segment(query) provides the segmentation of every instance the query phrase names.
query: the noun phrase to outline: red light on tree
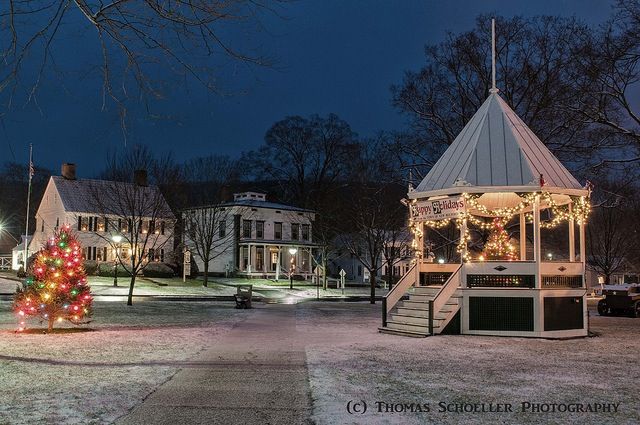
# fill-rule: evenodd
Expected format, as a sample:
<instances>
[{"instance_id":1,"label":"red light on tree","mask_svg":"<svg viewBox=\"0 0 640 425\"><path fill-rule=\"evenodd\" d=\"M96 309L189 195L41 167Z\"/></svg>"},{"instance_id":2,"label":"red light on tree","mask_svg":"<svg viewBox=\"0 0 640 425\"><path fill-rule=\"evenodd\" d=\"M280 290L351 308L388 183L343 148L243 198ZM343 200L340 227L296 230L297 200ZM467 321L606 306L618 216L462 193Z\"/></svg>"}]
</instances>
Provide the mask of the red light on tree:
<instances>
[{"instance_id":1,"label":"red light on tree","mask_svg":"<svg viewBox=\"0 0 640 425\"><path fill-rule=\"evenodd\" d=\"M86 323L92 312L92 298L84 269L81 262L81 247L75 237L70 231L69 225L64 225L47 243L36 255L34 262L29 268L27 278L17 289L14 299L13 308L19 320L19 331L24 330L26 317L38 317L48 322L48 332L52 331L54 323L67 320L74 324ZM62 259L72 260L66 262Z\"/></svg>"}]
</instances>

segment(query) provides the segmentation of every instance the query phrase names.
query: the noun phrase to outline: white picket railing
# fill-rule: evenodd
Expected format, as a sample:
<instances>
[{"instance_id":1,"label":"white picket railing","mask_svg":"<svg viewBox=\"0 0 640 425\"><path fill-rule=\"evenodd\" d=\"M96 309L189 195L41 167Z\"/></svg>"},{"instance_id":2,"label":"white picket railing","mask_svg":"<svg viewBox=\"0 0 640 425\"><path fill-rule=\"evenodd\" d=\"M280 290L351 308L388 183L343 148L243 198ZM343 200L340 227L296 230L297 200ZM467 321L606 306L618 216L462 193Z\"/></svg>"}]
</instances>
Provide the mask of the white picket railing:
<instances>
[{"instance_id":1,"label":"white picket railing","mask_svg":"<svg viewBox=\"0 0 640 425\"><path fill-rule=\"evenodd\" d=\"M416 264L413 264L410 268L394 286L386 295L383 299L383 326L386 326L387 315L411 287L416 284L416 274L415 272Z\"/></svg>"},{"instance_id":2,"label":"white picket railing","mask_svg":"<svg viewBox=\"0 0 640 425\"><path fill-rule=\"evenodd\" d=\"M0 270L11 270L12 268L12 256L0 256Z\"/></svg>"}]
</instances>

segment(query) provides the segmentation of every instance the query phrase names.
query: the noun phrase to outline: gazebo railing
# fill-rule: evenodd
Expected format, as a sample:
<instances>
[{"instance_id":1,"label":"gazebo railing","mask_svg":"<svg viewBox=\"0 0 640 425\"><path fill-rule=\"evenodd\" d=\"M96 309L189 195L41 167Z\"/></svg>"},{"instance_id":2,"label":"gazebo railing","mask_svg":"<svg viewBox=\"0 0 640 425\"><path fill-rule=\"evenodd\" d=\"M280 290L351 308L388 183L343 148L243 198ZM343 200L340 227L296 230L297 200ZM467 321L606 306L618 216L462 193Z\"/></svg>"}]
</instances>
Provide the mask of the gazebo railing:
<instances>
[{"instance_id":1,"label":"gazebo railing","mask_svg":"<svg viewBox=\"0 0 640 425\"><path fill-rule=\"evenodd\" d=\"M11 270L12 266L12 256L0 256L0 270Z\"/></svg>"},{"instance_id":2,"label":"gazebo railing","mask_svg":"<svg viewBox=\"0 0 640 425\"><path fill-rule=\"evenodd\" d=\"M382 299L382 325L387 326L387 318L388 314L398 302L413 285L416 284L416 274L415 272L416 264L413 264L410 268L393 287Z\"/></svg>"}]
</instances>

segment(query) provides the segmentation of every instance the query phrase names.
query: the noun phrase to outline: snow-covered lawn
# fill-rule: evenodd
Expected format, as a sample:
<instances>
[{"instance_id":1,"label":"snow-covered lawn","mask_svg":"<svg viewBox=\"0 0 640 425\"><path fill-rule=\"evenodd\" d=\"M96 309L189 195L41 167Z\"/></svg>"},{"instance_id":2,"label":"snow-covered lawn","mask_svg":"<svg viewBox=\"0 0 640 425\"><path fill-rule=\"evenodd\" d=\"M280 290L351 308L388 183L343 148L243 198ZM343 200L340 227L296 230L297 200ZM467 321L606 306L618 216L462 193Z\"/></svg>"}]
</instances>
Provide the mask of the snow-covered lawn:
<instances>
[{"instance_id":1,"label":"snow-covered lawn","mask_svg":"<svg viewBox=\"0 0 640 425\"><path fill-rule=\"evenodd\" d=\"M321 310L308 310L298 319L299 326L307 326L311 334L320 324L331 320L334 343L323 342L306 346L313 406L313 420L319 424L370 423L417 424L426 423L585 423L593 424L612 423L640 424L640 371L638 354L640 350L640 319L628 318L600 317L592 312L592 329L600 333L599 337L563 341L535 339L465 336L443 336L421 339L415 339L376 333L377 318L369 314L341 316L343 323L336 323L331 313L319 314ZM540 413L522 412L522 402L541 403L619 403L618 413ZM512 403L514 413L441 413L439 403ZM392 404L429 404L431 412L386 412L386 405L376 405L376 401ZM365 414L347 414L346 404L351 400L365 401L369 407ZM404 410L404 405L391 410Z\"/></svg>"},{"instance_id":2,"label":"snow-covered lawn","mask_svg":"<svg viewBox=\"0 0 640 425\"><path fill-rule=\"evenodd\" d=\"M338 299L344 296L352 296L369 297L370 289L367 285L349 286L344 289L330 288L326 290L319 289L309 281L294 281L294 289L290 290L288 280L282 279L278 282L267 279L255 279L211 277L206 288L202 286L202 278L196 279L188 279L184 283L181 278L147 278L141 277L136 280L134 291L134 296L160 295L181 296L231 296L236 293L236 285L253 285L254 295L271 300L289 302L293 303L310 299L315 299L318 295L322 298ZM118 277L118 287L113 287L113 277L88 276L93 295L113 295L126 296L128 292L129 278ZM16 284L21 281L15 277L15 273L0 273L0 294L11 294L15 292ZM376 296L384 296L388 290L382 288L376 288Z\"/></svg>"},{"instance_id":3,"label":"snow-covered lawn","mask_svg":"<svg viewBox=\"0 0 640 425\"><path fill-rule=\"evenodd\" d=\"M93 332L46 335L13 333L15 322L8 302L0 302L0 423L109 423L127 412L182 368L196 367L194 360L206 347L208 353L227 352L243 339L245 334L228 333L233 325L257 312L271 322L242 346L251 347L256 353L236 352L238 358L252 358L262 349L274 356L280 350L284 359L292 347L301 347L305 352L312 403L311 417L316 424L525 423L629 423L640 423L638 353L640 349L640 319L591 316L592 330L600 333L598 337L563 341L517 338L446 336L416 339L377 333L380 317L380 304L329 302L311 302L290 306L257 304L256 310L234 310L231 303L145 301L128 308L123 302L97 302ZM568 405L618 402L616 413L534 413L521 411L521 402ZM475 404L512 404L513 413L444 413L439 411L439 402ZM428 412L380 412L376 401L404 409L412 404L430 405ZM367 413L351 415L347 411L347 402L367 402ZM286 314L294 315L295 332L285 326L279 329L277 318ZM290 341L283 343L280 334L288 330ZM233 347L225 345L224 341L236 341Z\"/></svg>"},{"instance_id":4,"label":"snow-covered lawn","mask_svg":"<svg viewBox=\"0 0 640 425\"><path fill-rule=\"evenodd\" d=\"M159 385L167 380L182 367L189 367L187 361L230 329L234 322L242 318L230 303L141 302L129 308L122 302L98 302L95 306L95 321L89 325L91 332L46 335L40 334L14 334L15 320L10 311L10 302L0 302L0 423L23 424L43 423L54 424L68 424L109 423L126 413Z\"/></svg>"}]
</instances>

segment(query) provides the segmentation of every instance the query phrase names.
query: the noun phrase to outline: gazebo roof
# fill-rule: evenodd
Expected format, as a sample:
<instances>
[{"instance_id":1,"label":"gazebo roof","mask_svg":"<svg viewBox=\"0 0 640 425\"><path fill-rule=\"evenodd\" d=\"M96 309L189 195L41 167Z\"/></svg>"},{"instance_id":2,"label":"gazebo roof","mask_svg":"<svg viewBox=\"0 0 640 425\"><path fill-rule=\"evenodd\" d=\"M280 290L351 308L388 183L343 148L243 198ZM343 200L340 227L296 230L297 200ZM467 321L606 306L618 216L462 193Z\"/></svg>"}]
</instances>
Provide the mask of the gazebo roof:
<instances>
[{"instance_id":1,"label":"gazebo roof","mask_svg":"<svg viewBox=\"0 0 640 425\"><path fill-rule=\"evenodd\" d=\"M581 185L497 93L492 93L475 114L418 186L411 197L419 197L440 194L462 192L474 187L472 191L477 193L479 188L498 188L508 191L512 186L515 191L522 191L523 187L529 187L533 190L540 189L540 177L542 173L546 187L572 191L581 190Z\"/></svg>"}]
</instances>

